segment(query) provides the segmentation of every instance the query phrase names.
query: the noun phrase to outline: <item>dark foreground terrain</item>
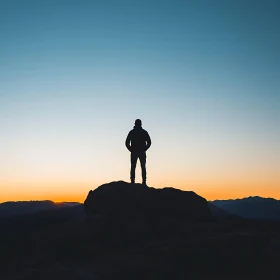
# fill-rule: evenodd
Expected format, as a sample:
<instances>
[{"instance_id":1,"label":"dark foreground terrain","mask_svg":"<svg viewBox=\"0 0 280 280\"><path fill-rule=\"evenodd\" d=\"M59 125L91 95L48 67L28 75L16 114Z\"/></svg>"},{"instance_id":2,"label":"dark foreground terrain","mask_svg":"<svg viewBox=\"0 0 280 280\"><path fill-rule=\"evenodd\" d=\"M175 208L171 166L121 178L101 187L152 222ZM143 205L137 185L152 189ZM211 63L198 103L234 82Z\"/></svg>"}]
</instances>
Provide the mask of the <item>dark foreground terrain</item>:
<instances>
[{"instance_id":1,"label":"dark foreground terrain","mask_svg":"<svg viewBox=\"0 0 280 280\"><path fill-rule=\"evenodd\" d=\"M229 214L213 205L209 205L205 199L192 192L186 192L170 188L155 189L136 184L132 185L121 181L103 185L88 194L84 204L55 210L43 211L33 214L0 219L0 280L13 279L21 280L34 279L50 280L63 279L71 280L100 279L203 279L279 279L280 249L280 223L248 220Z\"/></svg>"}]
</instances>

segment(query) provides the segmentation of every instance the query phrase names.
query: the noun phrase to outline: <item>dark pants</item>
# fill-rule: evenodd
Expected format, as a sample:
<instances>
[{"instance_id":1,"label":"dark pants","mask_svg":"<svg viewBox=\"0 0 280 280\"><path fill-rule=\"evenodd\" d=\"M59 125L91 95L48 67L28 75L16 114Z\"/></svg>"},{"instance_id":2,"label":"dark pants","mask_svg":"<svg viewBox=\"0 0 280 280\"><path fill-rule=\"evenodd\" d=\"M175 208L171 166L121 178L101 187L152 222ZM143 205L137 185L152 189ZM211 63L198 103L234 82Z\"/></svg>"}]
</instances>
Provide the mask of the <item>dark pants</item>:
<instances>
[{"instance_id":1,"label":"dark pants","mask_svg":"<svg viewBox=\"0 0 280 280\"><path fill-rule=\"evenodd\" d=\"M142 172L142 180L145 181L146 181L146 152L144 151L138 152L140 151L132 151L131 154L131 168L130 177L133 182L135 179L135 172L137 161L138 157L139 158L141 166Z\"/></svg>"}]
</instances>

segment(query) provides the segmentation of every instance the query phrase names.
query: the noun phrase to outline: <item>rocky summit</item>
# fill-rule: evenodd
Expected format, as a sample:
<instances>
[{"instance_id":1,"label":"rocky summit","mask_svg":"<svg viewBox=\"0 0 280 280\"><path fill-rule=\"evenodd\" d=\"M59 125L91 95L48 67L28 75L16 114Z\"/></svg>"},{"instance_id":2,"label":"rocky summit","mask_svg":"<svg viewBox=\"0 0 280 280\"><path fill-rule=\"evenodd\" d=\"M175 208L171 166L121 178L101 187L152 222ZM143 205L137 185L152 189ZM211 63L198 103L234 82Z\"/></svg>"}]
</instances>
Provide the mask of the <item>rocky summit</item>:
<instances>
[{"instance_id":1,"label":"rocky summit","mask_svg":"<svg viewBox=\"0 0 280 280\"><path fill-rule=\"evenodd\" d=\"M149 218L157 219L163 222L174 219L176 220L181 219L186 223L191 222L199 222L211 220L211 213L206 200L200 196L191 191L182 191L177 189L171 188L156 189L140 184L133 184L119 181L102 185L93 191L90 191L84 203L86 215L90 218L97 216L110 216L121 219L130 217L134 219L139 218L151 219Z\"/></svg>"}]
</instances>

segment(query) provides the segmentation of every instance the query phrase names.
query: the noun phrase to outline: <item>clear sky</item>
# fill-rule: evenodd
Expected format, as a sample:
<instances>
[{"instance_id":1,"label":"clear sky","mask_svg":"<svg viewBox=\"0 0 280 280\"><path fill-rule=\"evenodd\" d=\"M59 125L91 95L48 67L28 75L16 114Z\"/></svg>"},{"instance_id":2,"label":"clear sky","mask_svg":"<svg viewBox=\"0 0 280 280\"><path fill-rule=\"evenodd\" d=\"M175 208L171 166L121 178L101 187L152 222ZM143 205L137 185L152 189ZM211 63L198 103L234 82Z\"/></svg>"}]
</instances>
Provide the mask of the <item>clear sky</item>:
<instances>
[{"instance_id":1,"label":"clear sky","mask_svg":"<svg viewBox=\"0 0 280 280\"><path fill-rule=\"evenodd\" d=\"M279 130L280 114L280 38L279 1L264 0L180 1L127 0L77 1L44 0L0 0L0 201L15 200L50 199L57 201L84 200L89 190L107 182L121 180L129 181L129 154L124 145L125 139L136 118L141 118L144 127L152 137L152 145L147 154L147 184L157 188L168 186L194 191L209 200L233 198L258 195L280 199L280 134ZM140 182L140 166L137 166L136 181Z\"/></svg>"}]
</instances>

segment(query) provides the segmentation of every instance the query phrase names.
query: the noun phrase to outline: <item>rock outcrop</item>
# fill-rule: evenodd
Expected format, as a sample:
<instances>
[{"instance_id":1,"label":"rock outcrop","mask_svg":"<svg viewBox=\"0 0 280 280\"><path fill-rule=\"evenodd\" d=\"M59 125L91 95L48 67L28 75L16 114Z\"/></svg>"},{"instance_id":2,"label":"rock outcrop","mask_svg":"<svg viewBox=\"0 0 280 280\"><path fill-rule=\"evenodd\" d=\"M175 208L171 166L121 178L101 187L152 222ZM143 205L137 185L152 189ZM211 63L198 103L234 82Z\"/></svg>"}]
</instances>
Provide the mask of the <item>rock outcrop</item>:
<instances>
[{"instance_id":1,"label":"rock outcrop","mask_svg":"<svg viewBox=\"0 0 280 280\"><path fill-rule=\"evenodd\" d=\"M148 241L158 240L159 238L169 238L172 236L180 234L184 235L188 233L190 225L199 224L212 221L212 216L207 201L193 192L189 191L183 191L171 188L156 189L139 184L132 184L120 181L102 185L93 191L90 191L84 203L85 212L88 219L92 234L92 238L97 242L109 247L130 247L134 244L144 244Z\"/></svg>"},{"instance_id":2,"label":"rock outcrop","mask_svg":"<svg viewBox=\"0 0 280 280\"><path fill-rule=\"evenodd\" d=\"M119 216L120 219L129 217L134 218L157 218L161 220L166 220L170 219L175 220L182 219L185 223L192 222L196 222L209 221L211 218L211 213L206 200L198 195L191 191L182 191L177 189L171 188L156 189L139 184L132 184L120 181L102 185L93 191L90 191L84 203L85 210L87 217L91 218L97 215L100 216Z\"/></svg>"}]
</instances>

